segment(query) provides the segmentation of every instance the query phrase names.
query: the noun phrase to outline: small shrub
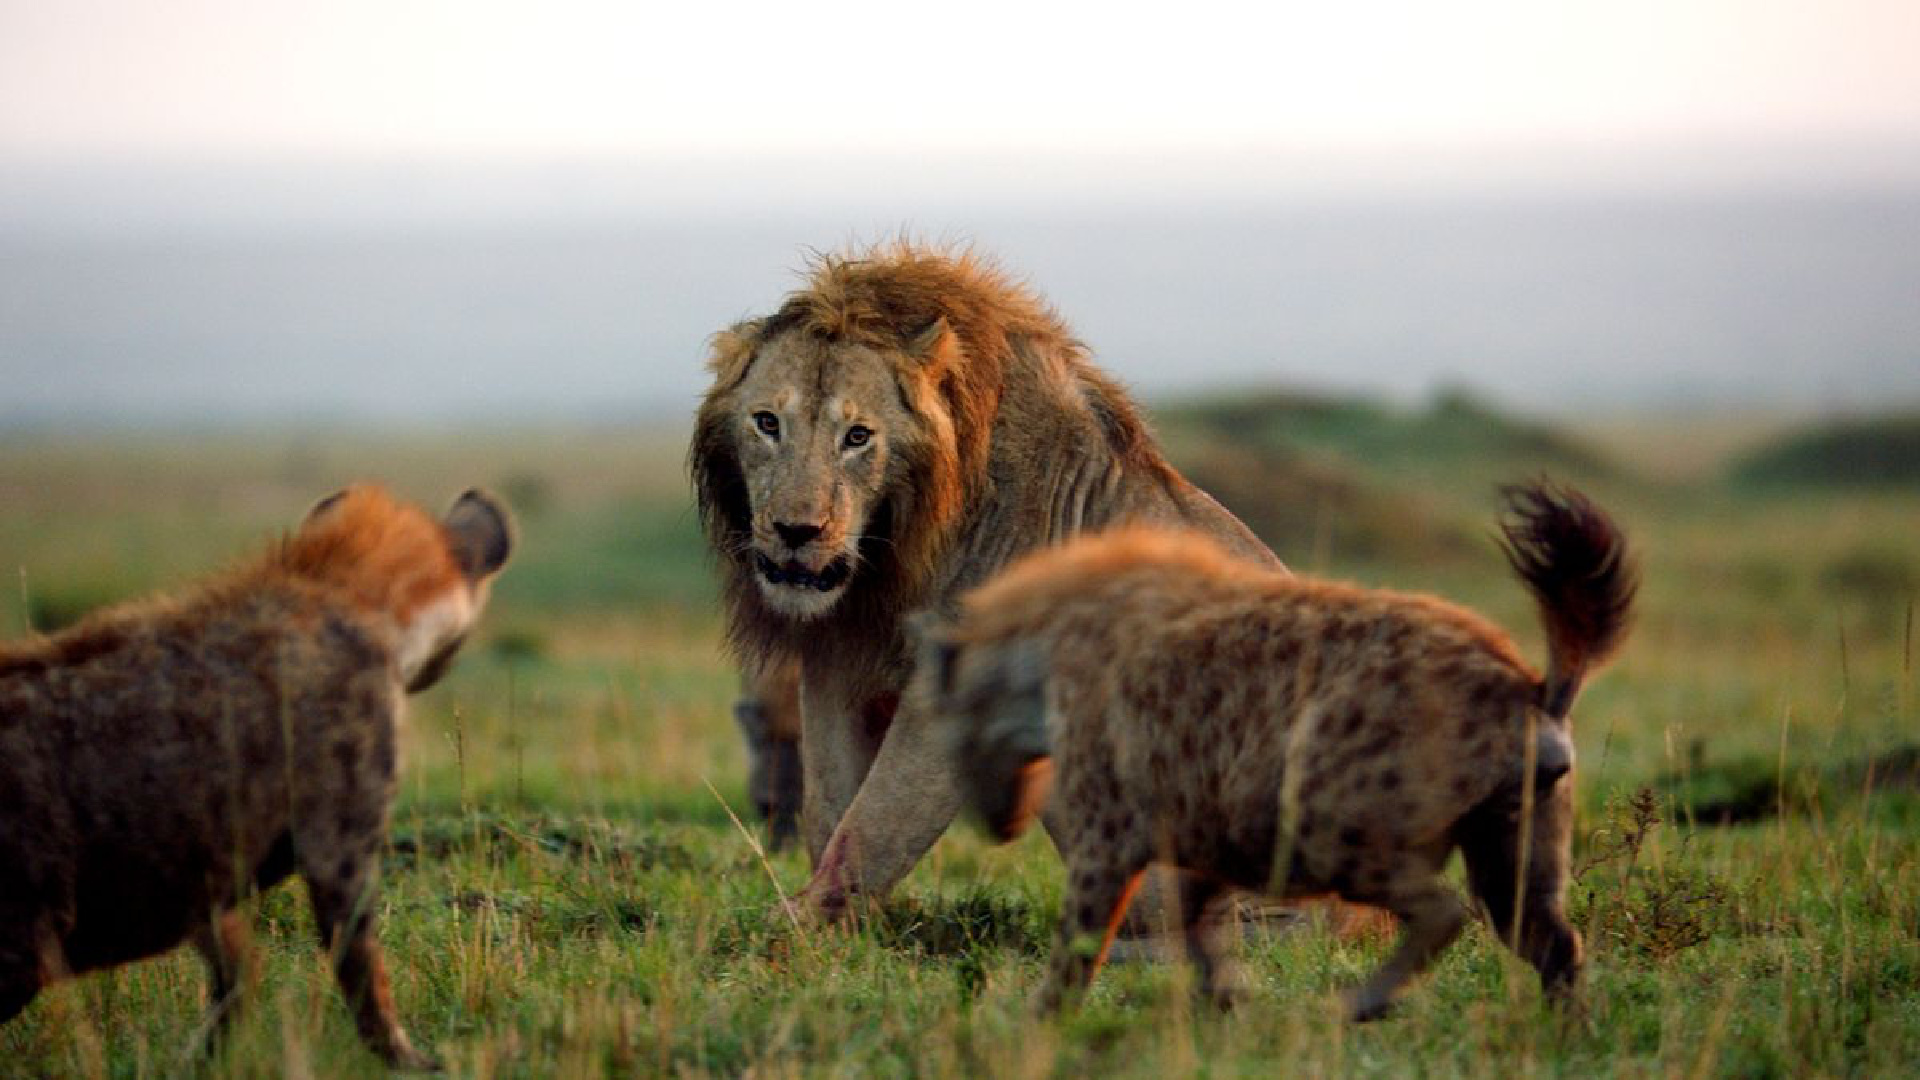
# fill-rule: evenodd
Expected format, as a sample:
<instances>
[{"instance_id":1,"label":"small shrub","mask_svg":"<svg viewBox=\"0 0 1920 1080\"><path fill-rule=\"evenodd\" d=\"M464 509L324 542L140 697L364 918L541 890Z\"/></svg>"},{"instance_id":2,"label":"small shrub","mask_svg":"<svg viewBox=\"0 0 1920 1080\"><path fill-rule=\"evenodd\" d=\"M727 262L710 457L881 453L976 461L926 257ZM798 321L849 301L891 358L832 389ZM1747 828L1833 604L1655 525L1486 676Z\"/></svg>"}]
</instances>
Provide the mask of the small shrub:
<instances>
[{"instance_id":1,"label":"small shrub","mask_svg":"<svg viewBox=\"0 0 1920 1080\"><path fill-rule=\"evenodd\" d=\"M1911 556L1905 550L1881 546L1862 546L1845 552L1829 561L1822 571L1821 582L1828 589L1863 606L1873 615L1881 630L1891 629L1892 617L1904 611L1920 588L1920 575Z\"/></svg>"},{"instance_id":2,"label":"small shrub","mask_svg":"<svg viewBox=\"0 0 1920 1080\"><path fill-rule=\"evenodd\" d=\"M1621 800L1617 794L1609 798L1602 812L1603 824L1590 833L1582 847L1586 850L1574 862L1573 877L1576 882L1583 881L1590 872L1607 865L1625 863L1626 870L1630 872L1653 829L1660 823L1661 815L1656 794L1650 787L1641 787L1627 800Z\"/></svg>"},{"instance_id":3,"label":"small shrub","mask_svg":"<svg viewBox=\"0 0 1920 1080\"><path fill-rule=\"evenodd\" d=\"M1734 580L1741 589L1757 600L1770 603L1781 601L1791 590L1795 580L1795 569L1782 559L1756 556L1743 559L1735 565Z\"/></svg>"},{"instance_id":4,"label":"small shrub","mask_svg":"<svg viewBox=\"0 0 1920 1080\"><path fill-rule=\"evenodd\" d=\"M554 501L554 485L546 475L529 472L516 472L503 479L499 485L501 495L517 514L525 518L534 518L544 515L551 507Z\"/></svg>"},{"instance_id":5,"label":"small shrub","mask_svg":"<svg viewBox=\"0 0 1920 1080\"><path fill-rule=\"evenodd\" d=\"M1658 796L1651 787L1642 787L1626 800L1611 798L1603 812L1603 824L1589 836L1583 856L1575 862L1574 922L1583 925L1591 948L1603 945L1657 962L1711 939L1722 924L1728 904L1728 888L1716 878L1677 858L1660 867L1643 867L1640 860L1649 839L1663 822Z\"/></svg>"},{"instance_id":6,"label":"small shrub","mask_svg":"<svg viewBox=\"0 0 1920 1080\"><path fill-rule=\"evenodd\" d=\"M491 649L494 656L502 661L540 661L546 659L551 653L550 643L545 633L525 627L510 627L501 629L492 636Z\"/></svg>"},{"instance_id":7,"label":"small shrub","mask_svg":"<svg viewBox=\"0 0 1920 1080\"><path fill-rule=\"evenodd\" d=\"M1710 939L1719 927L1729 897L1722 882L1693 867L1677 867L1654 874L1642 874L1625 884L1615 902L1606 909L1609 916L1595 922L1589 939L1608 942L1615 947L1657 962Z\"/></svg>"}]
</instances>

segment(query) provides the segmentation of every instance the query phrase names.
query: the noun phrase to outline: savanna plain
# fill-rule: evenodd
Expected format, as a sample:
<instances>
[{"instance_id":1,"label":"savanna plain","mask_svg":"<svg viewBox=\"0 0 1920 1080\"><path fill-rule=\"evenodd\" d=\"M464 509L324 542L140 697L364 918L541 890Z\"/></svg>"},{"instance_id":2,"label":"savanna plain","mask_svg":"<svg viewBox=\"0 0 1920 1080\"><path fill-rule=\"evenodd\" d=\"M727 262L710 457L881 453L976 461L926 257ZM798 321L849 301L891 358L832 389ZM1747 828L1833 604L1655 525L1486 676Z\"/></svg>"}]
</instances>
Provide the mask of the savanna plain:
<instances>
[{"instance_id":1,"label":"savanna plain","mask_svg":"<svg viewBox=\"0 0 1920 1080\"><path fill-rule=\"evenodd\" d=\"M1338 999L1390 946L1386 937L1250 922L1238 945L1253 991L1231 1014L1199 1004L1182 963L1110 965L1080 1008L1054 1020L1029 1015L1060 902L1063 873L1043 834L1000 849L962 822L888 901L845 928L796 927L774 912L807 878L804 854L763 854L730 707L737 687L683 470L684 431L674 424L397 433L308 430L126 436L24 432L0 436L0 633L53 631L94 607L191 579L256 550L349 479L378 479L437 507L474 483L494 488L519 512L522 543L452 677L412 703L379 911L403 1021L457 1075L1564 1075L1571 1076L1920 1074L1920 707L1916 707L1914 606L1920 587L1920 419L1829 425L1658 418L1542 425L1456 394L1414 408L1276 392L1153 403L1156 426L1176 463L1250 523L1296 570L1445 595L1489 614L1540 659L1539 624L1492 542L1497 483L1545 473L1581 486L1615 514L1635 543L1645 572L1638 618L1625 652L1576 705L1578 824L1571 909L1591 954L1581 1008L1562 1014L1543 1006L1533 974L1475 925L1382 1023L1347 1026ZM264 969L250 1011L217 1053L200 1045L206 976L191 949L61 985L0 1031L0 1075L376 1076L317 948L301 885L288 883L254 905Z\"/></svg>"}]
</instances>

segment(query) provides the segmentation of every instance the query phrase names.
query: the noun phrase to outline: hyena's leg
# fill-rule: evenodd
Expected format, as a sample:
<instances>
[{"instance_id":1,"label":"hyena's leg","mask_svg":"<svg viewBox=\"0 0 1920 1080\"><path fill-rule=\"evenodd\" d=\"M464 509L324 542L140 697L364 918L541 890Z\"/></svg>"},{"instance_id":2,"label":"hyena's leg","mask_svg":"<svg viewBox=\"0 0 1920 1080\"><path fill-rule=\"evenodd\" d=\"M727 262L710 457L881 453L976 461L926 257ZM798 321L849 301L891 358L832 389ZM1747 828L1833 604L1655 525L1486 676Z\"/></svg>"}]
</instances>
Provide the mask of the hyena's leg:
<instances>
[{"instance_id":1,"label":"hyena's leg","mask_svg":"<svg viewBox=\"0 0 1920 1080\"><path fill-rule=\"evenodd\" d=\"M1148 868L1127 910L1108 955L1109 963L1156 963L1171 960L1172 937L1180 928L1182 913L1196 908L1196 898L1212 897L1220 887L1167 863L1156 863ZM1063 861L1068 851L1067 842L1076 827L1072 816L1076 810L1063 799L1050 799L1039 816L1043 827Z\"/></svg>"},{"instance_id":2,"label":"hyena's leg","mask_svg":"<svg viewBox=\"0 0 1920 1080\"><path fill-rule=\"evenodd\" d=\"M306 879L321 940L330 956L341 991L354 1015L359 1035L372 1050L397 1068L435 1069L433 1060L413 1047L398 1019L382 950L377 940L374 911L378 901L376 877L379 836L373 835L370 842L311 856L305 847L299 852L302 876Z\"/></svg>"},{"instance_id":3,"label":"hyena's leg","mask_svg":"<svg viewBox=\"0 0 1920 1080\"><path fill-rule=\"evenodd\" d=\"M1036 1012L1049 1013L1058 1010L1065 1001L1083 990L1102 966L1127 907L1142 878L1144 859L1115 859L1099 857L1074 862L1061 921L1046 980L1035 1003Z\"/></svg>"},{"instance_id":4,"label":"hyena's leg","mask_svg":"<svg viewBox=\"0 0 1920 1080\"><path fill-rule=\"evenodd\" d=\"M1517 894L1522 900L1517 952L1535 967L1550 998L1562 1001L1575 989L1582 964L1582 941L1564 913L1572 826L1571 784L1563 779L1541 794L1534 807L1529 838L1525 885L1520 887L1518 798L1498 798L1475 810L1460 826L1458 837L1472 890L1485 907L1493 928L1504 944L1515 945L1514 902Z\"/></svg>"},{"instance_id":5,"label":"hyena's leg","mask_svg":"<svg viewBox=\"0 0 1920 1080\"><path fill-rule=\"evenodd\" d=\"M1243 988L1241 974L1231 957L1223 954L1222 929L1223 917L1231 919L1231 904L1226 898L1231 890L1217 880L1190 874L1182 883L1181 895L1183 934L1186 953L1198 972L1198 991L1221 1008L1231 1007L1241 995Z\"/></svg>"},{"instance_id":6,"label":"hyena's leg","mask_svg":"<svg viewBox=\"0 0 1920 1080\"><path fill-rule=\"evenodd\" d=\"M34 882L27 875L15 851L0 849L0 923L0 1025L18 1014L33 1000L42 986L47 968L42 951L58 956L57 938L46 926Z\"/></svg>"},{"instance_id":7,"label":"hyena's leg","mask_svg":"<svg viewBox=\"0 0 1920 1080\"><path fill-rule=\"evenodd\" d=\"M319 934L363 1041L390 1064L402 1068L433 1068L432 1059L414 1049L398 1020L382 952L376 936L378 863L394 784L395 732L390 722L338 726L331 750L311 755L321 766L296 774L293 850L298 872L306 881ZM391 706L392 694L383 687L380 705L369 704L369 710Z\"/></svg>"},{"instance_id":8,"label":"hyena's leg","mask_svg":"<svg viewBox=\"0 0 1920 1080\"><path fill-rule=\"evenodd\" d=\"M1404 877L1377 895L1354 896L1348 898L1383 906L1400 918L1403 930L1400 942L1393 954L1352 996L1350 1018L1356 1022L1378 1019L1388 1012L1397 989L1407 980L1423 971L1435 956L1453 940L1469 917L1468 909L1456 893L1439 878L1423 871L1419 876Z\"/></svg>"},{"instance_id":9,"label":"hyena's leg","mask_svg":"<svg viewBox=\"0 0 1920 1080\"><path fill-rule=\"evenodd\" d=\"M4 1024L23 1010L36 996L40 987L39 964L37 958L26 954L17 954L0 945L0 1024Z\"/></svg>"},{"instance_id":10,"label":"hyena's leg","mask_svg":"<svg viewBox=\"0 0 1920 1080\"><path fill-rule=\"evenodd\" d=\"M734 712L748 751L748 792L758 815L768 825L768 849L777 852L783 849L796 837L803 794L800 744L798 739L777 734L771 730L768 705L756 698L744 697L735 703Z\"/></svg>"},{"instance_id":11,"label":"hyena's leg","mask_svg":"<svg viewBox=\"0 0 1920 1080\"><path fill-rule=\"evenodd\" d=\"M207 922L195 929L191 940L208 965L210 976L209 1025L212 1042L221 1039L242 1007L253 972L250 932L246 919L237 911L227 910L212 914Z\"/></svg>"},{"instance_id":12,"label":"hyena's leg","mask_svg":"<svg viewBox=\"0 0 1920 1080\"><path fill-rule=\"evenodd\" d=\"M804 797L802 754L799 740L773 739L766 746L766 768L768 776L769 809L765 816L768 823L770 851L783 851L796 840Z\"/></svg>"}]
</instances>

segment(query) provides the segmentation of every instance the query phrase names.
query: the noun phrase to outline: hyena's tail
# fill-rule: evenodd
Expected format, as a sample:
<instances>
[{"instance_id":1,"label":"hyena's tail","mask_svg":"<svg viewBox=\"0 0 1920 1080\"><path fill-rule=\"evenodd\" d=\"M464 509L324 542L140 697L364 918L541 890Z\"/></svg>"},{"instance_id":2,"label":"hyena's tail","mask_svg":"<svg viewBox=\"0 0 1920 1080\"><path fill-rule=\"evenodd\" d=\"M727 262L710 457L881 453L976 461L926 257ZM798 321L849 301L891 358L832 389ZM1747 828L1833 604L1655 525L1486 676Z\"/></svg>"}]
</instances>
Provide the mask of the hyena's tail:
<instances>
[{"instance_id":1,"label":"hyena's tail","mask_svg":"<svg viewBox=\"0 0 1920 1080\"><path fill-rule=\"evenodd\" d=\"M1008 842L1022 835L1044 808L1051 788L1053 767L1043 708L1033 708L1002 713L980 729L963 732L955 749L965 802L997 842Z\"/></svg>"},{"instance_id":2,"label":"hyena's tail","mask_svg":"<svg viewBox=\"0 0 1920 1080\"><path fill-rule=\"evenodd\" d=\"M1538 707L1549 717L1565 718L1588 672L1611 657L1624 639L1639 578L1624 536L1609 516L1576 491L1541 481L1502 488L1508 512L1501 526L1507 559L1535 596L1542 615L1550 651L1548 671L1539 691Z\"/></svg>"}]
</instances>

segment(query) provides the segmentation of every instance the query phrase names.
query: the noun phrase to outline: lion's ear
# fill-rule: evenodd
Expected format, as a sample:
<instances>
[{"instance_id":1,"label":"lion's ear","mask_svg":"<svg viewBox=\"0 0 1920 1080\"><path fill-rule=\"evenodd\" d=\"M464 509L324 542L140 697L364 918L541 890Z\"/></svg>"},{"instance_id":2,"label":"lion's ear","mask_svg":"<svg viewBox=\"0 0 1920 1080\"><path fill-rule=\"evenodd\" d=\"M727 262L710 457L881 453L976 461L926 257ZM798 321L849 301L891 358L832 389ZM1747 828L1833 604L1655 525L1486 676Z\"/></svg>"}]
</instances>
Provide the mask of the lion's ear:
<instances>
[{"instance_id":1,"label":"lion's ear","mask_svg":"<svg viewBox=\"0 0 1920 1080\"><path fill-rule=\"evenodd\" d=\"M952 367L960 356L960 343L944 316L939 316L912 337L905 350L908 355L921 362L930 373L940 373Z\"/></svg>"},{"instance_id":2,"label":"lion's ear","mask_svg":"<svg viewBox=\"0 0 1920 1080\"><path fill-rule=\"evenodd\" d=\"M747 320L736 324L715 334L712 339L708 367L715 377L716 387L731 387L745 377L757 343L761 324L756 320Z\"/></svg>"}]
</instances>

